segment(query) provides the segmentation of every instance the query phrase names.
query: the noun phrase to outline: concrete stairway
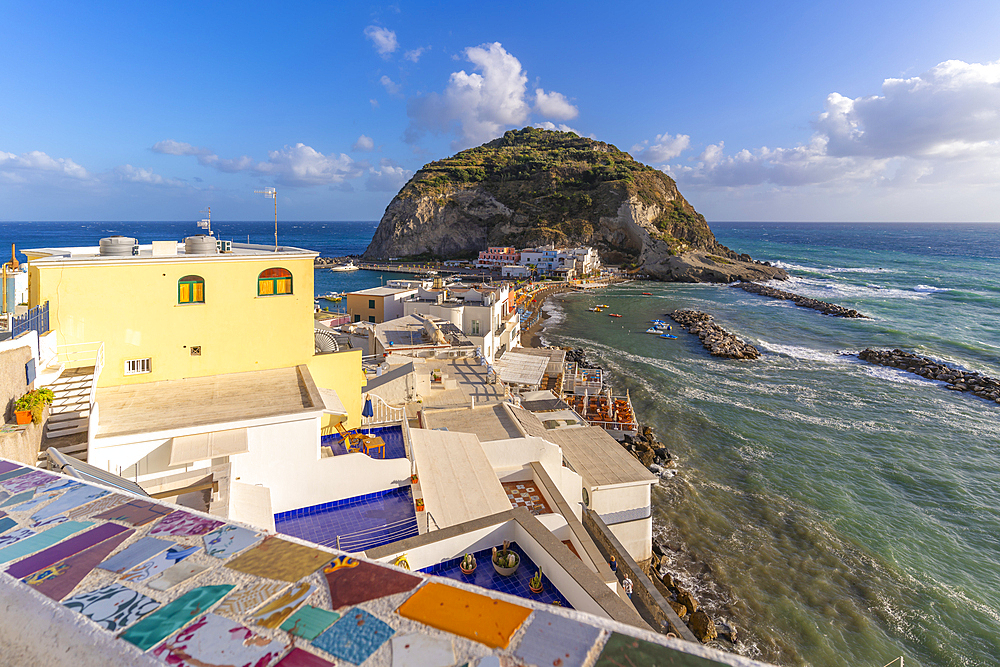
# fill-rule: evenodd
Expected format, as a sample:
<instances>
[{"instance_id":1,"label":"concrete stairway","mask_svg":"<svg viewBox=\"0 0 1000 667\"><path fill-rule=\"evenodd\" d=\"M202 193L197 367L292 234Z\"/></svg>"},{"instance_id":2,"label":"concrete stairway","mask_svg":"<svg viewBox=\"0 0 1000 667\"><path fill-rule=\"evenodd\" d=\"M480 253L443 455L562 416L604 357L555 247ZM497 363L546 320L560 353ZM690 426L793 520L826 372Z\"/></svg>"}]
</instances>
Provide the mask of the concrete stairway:
<instances>
[{"instance_id":1,"label":"concrete stairway","mask_svg":"<svg viewBox=\"0 0 1000 667\"><path fill-rule=\"evenodd\" d=\"M57 447L65 453L86 460L87 450L87 436L91 411L90 397L94 380L93 367L66 370L57 380L48 385L55 395L46 424L45 437L42 448Z\"/></svg>"}]
</instances>

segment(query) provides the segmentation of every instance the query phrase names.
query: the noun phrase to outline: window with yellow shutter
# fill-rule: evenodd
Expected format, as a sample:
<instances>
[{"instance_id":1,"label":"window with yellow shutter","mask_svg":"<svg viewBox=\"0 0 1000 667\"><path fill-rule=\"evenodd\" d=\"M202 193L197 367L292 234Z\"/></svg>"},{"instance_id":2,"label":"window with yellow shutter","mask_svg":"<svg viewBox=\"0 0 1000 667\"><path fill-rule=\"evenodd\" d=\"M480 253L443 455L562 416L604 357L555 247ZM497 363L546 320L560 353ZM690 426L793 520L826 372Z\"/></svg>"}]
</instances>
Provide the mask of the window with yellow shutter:
<instances>
[{"instance_id":1,"label":"window with yellow shutter","mask_svg":"<svg viewBox=\"0 0 1000 667\"><path fill-rule=\"evenodd\" d=\"M178 282L178 304L199 303L205 303L204 280L200 276L192 275L182 277Z\"/></svg>"},{"instance_id":2,"label":"window with yellow shutter","mask_svg":"<svg viewBox=\"0 0 1000 667\"><path fill-rule=\"evenodd\" d=\"M281 268L269 268L259 274L258 279L258 296L284 295L293 293L292 284L292 275L288 270Z\"/></svg>"}]
</instances>

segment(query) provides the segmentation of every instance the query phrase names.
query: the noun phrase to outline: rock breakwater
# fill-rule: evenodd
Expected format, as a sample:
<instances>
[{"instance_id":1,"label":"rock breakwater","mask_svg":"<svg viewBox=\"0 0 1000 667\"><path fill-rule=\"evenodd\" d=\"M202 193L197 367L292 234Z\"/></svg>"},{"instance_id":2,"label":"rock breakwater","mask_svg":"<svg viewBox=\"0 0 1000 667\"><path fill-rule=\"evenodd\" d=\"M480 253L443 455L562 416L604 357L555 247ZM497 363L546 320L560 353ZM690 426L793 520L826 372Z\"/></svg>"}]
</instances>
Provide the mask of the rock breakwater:
<instances>
[{"instance_id":1,"label":"rock breakwater","mask_svg":"<svg viewBox=\"0 0 1000 667\"><path fill-rule=\"evenodd\" d=\"M799 295L754 282L741 282L733 285L733 286L754 294L785 300L789 300L800 306L814 309L828 315L849 318L869 318L855 309L849 309L841 306Z\"/></svg>"},{"instance_id":2,"label":"rock breakwater","mask_svg":"<svg viewBox=\"0 0 1000 667\"><path fill-rule=\"evenodd\" d=\"M687 328L689 332L697 335L706 349L714 356L732 359L756 359L760 357L760 351L754 346L746 342L714 323L711 315L699 311L689 310L676 310L669 314L674 321Z\"/></svg>"},{"instance_id":3,"label":"rock breakwater","mask_svg":"<svg viewBox=\"0 0 1000 667\"><path fill-rule=\"evenodd\" d=\"M919 375L927 379L945 382L948 390L968 392L986 400L1000 404L1000 380L971 371L965 371L951 368L933 360L897 349L889 350L875 350L868 348L857 354L859 358L870 363L897 368Z\"/></svg>"}]
</instances>

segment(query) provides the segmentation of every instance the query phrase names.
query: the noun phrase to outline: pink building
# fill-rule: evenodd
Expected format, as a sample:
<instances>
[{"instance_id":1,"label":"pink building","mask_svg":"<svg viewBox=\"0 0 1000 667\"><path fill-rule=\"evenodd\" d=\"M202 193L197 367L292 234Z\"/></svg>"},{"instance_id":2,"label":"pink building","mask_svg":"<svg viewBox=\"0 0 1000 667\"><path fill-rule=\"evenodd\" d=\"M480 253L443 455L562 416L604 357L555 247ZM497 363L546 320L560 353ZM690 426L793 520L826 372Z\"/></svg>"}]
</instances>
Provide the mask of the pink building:
<instances>
[{"instance_id":1,"label":"pink building","mask_svg":"<svg viewBox=\"0 0 1000 667\"><path fill-rule=\"evenodd\" d=\"M521 253L512 247L489 247L488 250L479 252L478 265L483 266L501 266L518 263Z\"/></svg>"}]
</instances>

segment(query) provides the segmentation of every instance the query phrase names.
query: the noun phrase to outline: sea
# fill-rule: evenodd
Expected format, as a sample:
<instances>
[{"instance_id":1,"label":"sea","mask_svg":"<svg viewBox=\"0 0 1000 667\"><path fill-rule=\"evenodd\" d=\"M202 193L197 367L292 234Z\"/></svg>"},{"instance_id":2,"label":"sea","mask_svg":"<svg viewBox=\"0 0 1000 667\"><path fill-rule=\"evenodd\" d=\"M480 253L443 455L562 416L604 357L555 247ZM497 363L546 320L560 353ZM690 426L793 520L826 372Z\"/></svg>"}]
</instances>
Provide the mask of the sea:
<instances>
[{"instance_id":1,"label":"sea","mask_svg":"<svg viewBox=\"0 0 1000 667\"><path fill-rule=\"evenodd\" d=\"M775 287L862 311L870 319L842 319L726 286L632 282L588 294L562 294L548 301L542 341L584 349L589 359L607 370L617 391L629 391L641 423L651 426L678 463L653 489L654 538L665 547L668 568L712 615L738 627L739 643L719 647L779 665L881 667L902 657L906 667L1000 665L1000 405L944 388L942 383L860 361L856 354L867 347L914 352L956 367L1000 378L1000 224L728 223L710 224L720 243L785 268L792 277ZM147 242L198 233L192 223L14 223L0 223L0 239L20 248L95 244L100 237L120 232ZM753 362L710 358L697 339L674 325L675 341L644 334L650 322L677 309L695 309L711 314L719 325L758 347L763 355ZM377 222L279 222L279 242L339 257L364 252ZM360 271L345 274L316 269L316 294L376 286L400 274ZM273 244L273 222L212 223L221 238ZM621 319L586 310L603 302Z\"/></svg>"}]
</instances>

